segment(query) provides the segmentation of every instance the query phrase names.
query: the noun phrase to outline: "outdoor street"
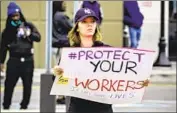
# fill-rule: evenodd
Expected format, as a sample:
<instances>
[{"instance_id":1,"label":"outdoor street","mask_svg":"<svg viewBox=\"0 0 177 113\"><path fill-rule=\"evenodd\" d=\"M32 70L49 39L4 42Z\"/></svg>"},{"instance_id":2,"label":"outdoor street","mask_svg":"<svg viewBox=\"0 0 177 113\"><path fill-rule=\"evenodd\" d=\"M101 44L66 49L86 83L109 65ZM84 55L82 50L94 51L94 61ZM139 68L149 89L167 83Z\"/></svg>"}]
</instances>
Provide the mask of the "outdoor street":
<instances>
[{"instance_id":1,"label":"outdoor street","mask_svg":"<svg viewBox=\"0 0 177 113\"><path fill-rule=\"evenodd\" d=\"M156 111L160 112L161 111L168 112L172 112L176 111L176 85L170 84L160 84L162 85L156 84L151 84L147 89L147 90L145 93L144 100L142 104L132 105L126 105L122 106L114 105L114 111L119 112L119 111L123 112L142 111ZM33 90L31 100L31 102L29 106L29 111L39 111L39 89L40 91L39 83L35 83L33 86ZM22 89L20 82L15 90L13 98L13 103L11 107L11 111L18 110L19 108L19 103L21 99ZM64 113L65 107L66 106L61 106L57 105L56 110L57 111L63 111ZM1 96L1 100L2 100L3 94L3 90L4 88L2 86L1 91L2 95ZM2 109L1 112L3 112ZM0 102L2 103L2 101Z\"/></svg>"},{"instance_id":2,"label":"outdoor street","mask_svg":"<svg viewBox=\"0 0 177 113\"><path fill-rule=\"evenodd\" d=\"M66 104L57 104L57 102L53 102L54 98L49 94L53 81L52 75L61 76L56 79L56 87L50 94L68 94L81 98L86 98L85 94L89 95L88 99L95 101L101 101L106 103L115 101L113 108L114 113L121 112L176 112L176 78L177 64L176 55L177 47L176 45L177 41L176 16L177 0L167 1L136 1L132 2L124 1L72 1L28 1L19 1L1 0L1 23L2 30L0 30L0 73L1 81L0 85L1 113L10 112L49 112L56 105L55 112L65 113L69 106L68 97ZM2 105L4 96L4 85L6 77L4 70L7 71L10 82L6 81L6 83L10 83L9 88L14 85L13 80L16 80L18 74L22 77L26 92L24 98L23 105L20 106L23 96L23 87L21 77L18 81L14 90L11 105L9 110L4 110ZM135 102L140 100L144 91L144 87L146 87L141 103L137 104L121 104L120 98L125 102ZM25 104L29 101L29 88L31 84L31 77L33 77L32 88L30 103L27 110ZM90 109L94 109L87 106L88 110L81 106L84 102L78 104L80 109L84 109L84 113ZM58 69L59 71L53 69L55 65L59 65L63 70ZM147 88L144 80L151 80ZM65 48L81 48L78 50L72 49L62 50ZM109 96L109 99L105 98L101 99L97 97ZM115 94L108 95L112 90ZM113 47L118 47L118 50L114 50ZM7 105L9 99L5 98ZM4 105L6 109L10 106ZM89 48L86 51L82 48ZM31 73L34 68L34 75ZM10 58L10 63L6 61ZM111 48L107 49L109 44ZM87 62L92 65L86 65ZM132 101L126 98L132 98ZM98 50L91 47L99 48ZM71 76L76 77L71 79ZM90 92L84 89L89 89ZM93 71L90 71L91 67ZM133 91L133 93L128 90Z\"/></svg>"},{"instance_id":3,"label":"outdoor street","mask_svg":"<svg viewBox=\"0 0 177 113\"><path fill-rule=\"evenodd\" d=\"M153 76L152 79L152 83L147 87L142 104L124 105L113 105L113 108L115 112L134 112L132 111L139 112L137 111L146 112L175 112L176 110L176 80L176 76L174 75L167 76L163 76L157 75L159 76ZM24 112L30 112L34 111L35 112L39 111L39 107L40 85L40 77L38 72L38 75L35 75L33 80L34 80L33 88L32 93L30 105L28 110L24 110ZM14 112L14 111L23 112L23 110L21 110L19 111L19 104L21 100L22 96L22 88L21 81L20 79L15 90L13 97L11 108L11 110L5 110L1 109L1 112L10 112L10 111ZM56 112L64 112L65 110L65 106L63 105L57 105L56 108ZM1 100L2 100L3 96L4 84L3 80L1 80ZM165 71L163 70L163 73L173 73L173 75L175 71ZM154 69L153 73L156 74L162 72L162 71L158 72L158 71ZM2 101L1 101L1 105L2 105Z\"/></svg>"}]
</instances>

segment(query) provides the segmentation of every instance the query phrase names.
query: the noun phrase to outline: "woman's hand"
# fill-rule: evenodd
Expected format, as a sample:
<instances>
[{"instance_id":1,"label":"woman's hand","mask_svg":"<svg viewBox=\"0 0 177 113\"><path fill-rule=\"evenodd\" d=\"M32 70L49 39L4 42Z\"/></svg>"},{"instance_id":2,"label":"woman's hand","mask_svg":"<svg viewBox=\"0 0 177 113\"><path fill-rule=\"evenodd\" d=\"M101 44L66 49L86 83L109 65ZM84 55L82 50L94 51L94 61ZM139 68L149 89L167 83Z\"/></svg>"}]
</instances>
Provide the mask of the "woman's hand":
<instances>
[{"instance_id":1,"label":"woman's hand","mask_svg":"<svg viewBox=\"0 0 177 113\"><path fill-rule=\"evenodd\" d=\"M57 76L62 76L64 71L63 70L63 69L58 66L55 66L53 69L54 75Z\"/></svg>"}]
</instances>

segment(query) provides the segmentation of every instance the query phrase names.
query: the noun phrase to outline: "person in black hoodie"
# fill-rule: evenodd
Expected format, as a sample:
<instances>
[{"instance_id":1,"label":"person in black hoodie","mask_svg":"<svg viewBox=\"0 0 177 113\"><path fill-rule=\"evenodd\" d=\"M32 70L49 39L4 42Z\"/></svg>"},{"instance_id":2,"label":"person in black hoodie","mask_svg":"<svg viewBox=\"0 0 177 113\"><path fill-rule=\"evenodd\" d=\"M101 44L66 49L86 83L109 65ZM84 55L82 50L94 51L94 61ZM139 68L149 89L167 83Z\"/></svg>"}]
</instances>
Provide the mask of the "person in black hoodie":
<instances>
[{"instance_id":1,"label":"person in black hoodie","mask_svg":"<svg viewBox=\"0 0 177 113\"><path fill-rule=\"evenodd\" d=\"M73 27L72 22L69 18L65 13L66 9L66 2L62 1L53 1L53 21L52 38L52 48L53 48L52 50L54 58L54 62L58 63L60 62L56 62L59 58L60 60L60 46L63 45L63 46L67 44L68 42L68 41L67 37L68 33L72 28ZM59 96L57 96L57 103L60 104L64 104L65 102L65 97L61 95Z\"/></svg>"},{"instance_id":2,"label":"person in black hoodie","mask_svg":"<svg viewBox=\"0 0 177 113\"><path fill-rule=\"evenodd\" d=\"M33 76L34 67L33 50L33 42L40 42L41 38L41 36L36 27L31 23L26 21L19 6L14 2L10 2L8 6L7 12L8 18L7 16L6 24L5 28L2 33L2 38L0 50L0 58L1 70L2 72L4 66L4 62L6 58L7 51L9 51L9 58L7 64L6 74L4 94L3 103L3 108L5 109L9 109L11 104L12 96L14 89L15 86L19 78L20 77L21 77L23 85L23 98L20 104L21 105L20 109L27 109L30 101L31 91Z\"/></svg>"}]
</instances>

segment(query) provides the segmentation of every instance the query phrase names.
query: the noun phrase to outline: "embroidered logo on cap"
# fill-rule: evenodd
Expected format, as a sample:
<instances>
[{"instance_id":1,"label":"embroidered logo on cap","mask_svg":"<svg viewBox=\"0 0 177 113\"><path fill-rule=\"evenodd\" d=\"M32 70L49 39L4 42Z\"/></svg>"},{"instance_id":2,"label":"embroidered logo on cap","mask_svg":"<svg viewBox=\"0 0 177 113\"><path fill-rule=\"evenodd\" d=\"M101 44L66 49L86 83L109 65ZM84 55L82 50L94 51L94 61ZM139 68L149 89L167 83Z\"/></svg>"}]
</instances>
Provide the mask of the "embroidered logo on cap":
<instances>
[{"instance_id":1,"label":"embroidered logo on cap","mask_svg":"<svg viewBox=\"0 0 177 113\"><path fill-rule=\"evenodd\" d=\"M86 9L83 11L87 14L91 14L91 13L90 9Z\"/></svg>"}]
</instances>

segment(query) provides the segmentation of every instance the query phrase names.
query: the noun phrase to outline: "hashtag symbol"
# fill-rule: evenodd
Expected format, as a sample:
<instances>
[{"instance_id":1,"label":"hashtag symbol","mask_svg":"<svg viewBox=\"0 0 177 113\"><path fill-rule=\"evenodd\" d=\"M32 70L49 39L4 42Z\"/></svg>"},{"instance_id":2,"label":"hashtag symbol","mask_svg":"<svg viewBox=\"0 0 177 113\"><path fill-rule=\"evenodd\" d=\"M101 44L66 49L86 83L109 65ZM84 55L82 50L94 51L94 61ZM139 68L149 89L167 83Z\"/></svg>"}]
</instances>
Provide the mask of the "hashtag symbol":
<instances>
[{"instance_id":1,"label":"hashtag symbol","mask_svg":"<svg viewBox=\"0 0 177 113\"><path fill-rule=\"evenodd\" d=\"M72 52L69 54L68 53L68 57L71 59L76 59L77 58L77 54Z\"/></svg>"}]
</instances>

